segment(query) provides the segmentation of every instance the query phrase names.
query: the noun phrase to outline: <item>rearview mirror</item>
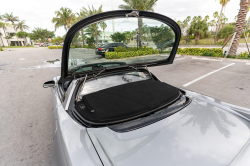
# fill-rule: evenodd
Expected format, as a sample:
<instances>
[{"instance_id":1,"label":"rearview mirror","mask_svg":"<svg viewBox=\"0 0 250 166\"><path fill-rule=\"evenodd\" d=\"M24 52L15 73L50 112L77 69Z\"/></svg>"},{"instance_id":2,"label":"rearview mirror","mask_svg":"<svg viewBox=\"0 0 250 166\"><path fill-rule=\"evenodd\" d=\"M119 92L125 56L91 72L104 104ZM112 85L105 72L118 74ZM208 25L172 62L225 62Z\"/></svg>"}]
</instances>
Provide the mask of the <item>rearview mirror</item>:
<instances>
[{"instance_id":1,"label":"rearview mirror","mask_svg":"<svg viewBox=\"0 0 250 166\"><path fill-rule=\"evenodd\" d=\"M45 88L54 87L55 85L55 81L48 81L44 83L43 86Z\"/></svg>"}]
</instances>

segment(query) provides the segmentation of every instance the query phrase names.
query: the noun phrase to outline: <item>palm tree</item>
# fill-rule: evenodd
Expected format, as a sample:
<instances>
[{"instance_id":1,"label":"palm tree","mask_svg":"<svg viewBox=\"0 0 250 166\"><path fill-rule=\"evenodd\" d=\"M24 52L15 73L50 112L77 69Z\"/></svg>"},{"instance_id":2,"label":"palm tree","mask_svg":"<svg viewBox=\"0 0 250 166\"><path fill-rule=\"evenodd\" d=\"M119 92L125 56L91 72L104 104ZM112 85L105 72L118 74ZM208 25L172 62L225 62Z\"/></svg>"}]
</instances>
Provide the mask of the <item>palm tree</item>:
<instances>
[{"instance_id":1,"label":"palm tree","mask_svg":"<svg viewBox=\"0 0 250 166\"><path fill-rule=\"evenodd\" d=\"M214 42L215 45L216 43L218 32L220 28L221 20L223 9L227 4L230 0L220 0L220 4L222 5L221 11L218 24L216 31Z\"/></svg>"},{"instance_id":2,"label":"palm tree","mask_svg":"<svg viewBox=\"0 0 250 166\"><path fill-rule=\"evenodd\" d=\"M7 22L11 22L12 24L13 25L14 25L15 21L19 21L19 17L17 16L13 16L13 12L9 13L11 14L6 13L2 16L5 20Z\"/></svg>"},{"instance_id":3,"label":"palm tree","mask_svg":"<svg viewBox=\"0 0 250 166\"><path fill-rule=\"evenodd\" d=\"M88 9L84 7L82 7L81 12L80 12L82 16L82 17L86 18L84 17L89 17L89 16L103 12L102 9L102 5L97 9L95 9L92 5L92 8L91 8L88 6L89 9ZM93 27L95 31L96 47L98 44L98 23L94 24L93 23Z\"/></svg>"},{"instance_id":4,"label":"palm tree","mask_svg":"<svg viewBox=\"0 0 250 166\"><path fill-rule=\"evenodd\" d=\"M75 14L74 13L73 14L71 9L64 7L66 8L61 7L60 10L56 11L55 10L56 17L53 17L52 22L53 23L55 23L55 31L58 28L63 26L66 31L71 27L73 23L75 18Z\"/></svg>"},{"instance_id":5,"label":"palm tree","mask_svg":"<svg viewBox=\"0 0 250 166\"><path fill-rule=\"evenodd\" d=\"M1 47L4 47L4 45L2 37L2 33L0 32L1 45Z\"/></svg>"},{"instance_id":6,"label":"palm tree","mask_svg":"<svg viewBox=\"0 0 250 166\"><path fill-rule=\"evenodd\" d=\"M6 13L3 15L3 19L4 17L6 22L11 22L13 27L15 30L16 31L17 31L14 26L15 22L18 21L19 21L19 17L18 16L14 16L12 11L10 14ZM19 47L19 40L17 36L18 45Z\"/></svg>"},{"instance_id":7,"label":"palm tree","mask_svg":"<svg viewBox=\"0 0 250 166\"><path fill-rule=\"evenodd\" d=\"M119 5L120 10L121 9L128 10L137 10L150 11L154 11L153 7L157 4L155 3L159 0L124 0L122 1L126 3L126 5ZM142 47L142 39L141 41L142 35L142 18L138 18L139 37L139 47Z\"/></svg>"},{"instance_id":8,"label":"palm tree","mask_svg":"<svg viewBox=\"0 0 250 166\"><path fill-rule=\"evenodd\" d=\"M23 20L19 22L18 23L13 25L14 28L17 33L18 29L23 32L23 30L28 30L29 28L29 26L25 25L25 20ZM19 40L18 37L20 36L16 35L18 42L19 44Z\"/></svg>"},{"instance_id":9,"label":"palm tree","mask_svg":"<svg viewBox=\"0 0 250 166\"><path fill-rule=\"evenodd\" d=\"M100 25L101 29L103 30L104 40L105 42L105 32L104 32L107 27L107 24L105 22L101 22Z\"/></svg>"},{"instance_id":10,"label":"palm tree","mask_svg":"<svg viewBox=\"0 0 250 166\"><path fill-rule=\"evenodd\" d=\"M29 26L25 25L25 20L23 20L14 25L15 27L15 29L20 29L22 31L30 29L29 28Z\"/></svg>"},{"instance_id":11,"label":"palm tree","mask_svg":"<svg viewBox=\"0 0 250 166\"><path fill-rule=\"evenodd\" d=\"M236 34L231 47L228 54L232 55L236 55L236 54L238 47L239 41L244 30L244 24L248 10L250 4L250 0L241 0L240 5L240 9L238 15L238 19L237 19L235 28L234 32L236 32Z\"/></svg>"},{"instance_id":12,"label":"palm tree","mask_svg":"<svg viewBox=\"0 0 250 166\"><path fill-rule=\"evenodd\" d=\"M203 20L208 21L210 17L208 15L203 18L205 19Z\"/></svg>"},{"instance_id":13,"label":"palm tree","mask_svg":"<svg viewBox=\"0 0 250 166\"><path fill-rule=\"evenodd\" d=\"M213 33L214 27L216 25L216 21L214 19L210 21L209 24L211 26L211 30Z\"/></svg>"},{"instance_id":14,"label":"palm tree","mask_svg":"<svg viewBox=\"0 0 250 166\"><path fill-rule=\"evenodd\" d=\"M0 22L0 28L2 28L5 36L7 36L5 31L7 27L7 26L11 26L7 23ZM2 33L2 35L3 35L3 34Z\"/></svg>"}]
</instances>

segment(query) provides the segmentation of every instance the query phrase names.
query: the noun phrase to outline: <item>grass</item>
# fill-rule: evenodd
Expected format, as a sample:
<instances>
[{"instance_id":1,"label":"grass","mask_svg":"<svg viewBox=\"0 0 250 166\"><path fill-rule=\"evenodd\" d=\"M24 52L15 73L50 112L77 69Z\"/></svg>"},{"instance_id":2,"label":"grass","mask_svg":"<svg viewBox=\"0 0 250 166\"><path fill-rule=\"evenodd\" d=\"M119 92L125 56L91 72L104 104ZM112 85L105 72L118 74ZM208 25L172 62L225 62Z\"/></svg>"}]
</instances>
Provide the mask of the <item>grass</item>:
<instances>
[{"instance_id":1,"label":"grass","mask_svg":"<svg viewBox=\"0 0 250 166\"><path fill-rule=\"evenodd\" d=\"M5 48L22 48L35 47L32 45L30 46L25 46L27 47L23 46L12 46L2 47Z\"/></svg>"}]
</instances>

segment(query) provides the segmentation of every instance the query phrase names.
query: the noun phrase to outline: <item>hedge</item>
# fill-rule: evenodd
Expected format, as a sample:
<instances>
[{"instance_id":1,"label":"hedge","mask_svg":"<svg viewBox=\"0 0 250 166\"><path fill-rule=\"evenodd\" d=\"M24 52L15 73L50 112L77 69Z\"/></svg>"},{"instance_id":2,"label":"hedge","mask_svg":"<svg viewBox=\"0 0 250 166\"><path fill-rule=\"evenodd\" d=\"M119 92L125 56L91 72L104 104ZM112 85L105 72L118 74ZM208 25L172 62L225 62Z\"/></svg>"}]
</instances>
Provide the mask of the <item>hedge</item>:
<instances>
[{"instance_id":1,"label":"hedge","mask_svg":"<svg viewBox=\"0 0 250 166\"><path fill-rule=\"evenodd\" d=\"M145 51L140 50L136 51L118 52L106 52L105 54L105 58L108 59L118 59L132 57L147 55L155 54L159 54L159 51L156 49L149 49Z\"/></svg>"},{"instance_id":2,"label":"hedge","mask_svg":"<svg viewBox=\"0 0 250 166\"><path fill-rule=\"evenodd\" d=\"M0 51L3 51L2 47L0 47Z\"/></svg>"},{"instance_id":3,"label":"hedge","mask_svg":"<svg viewBox=\"0 0 250 166\"><path fill-rule=\"evenodd\" d=\"M48 49L61 49L64 47L62 46L48 46ZM84 45L84 49L85 48L95 49L97 47L93 46L90 46L90 47L86 45L85 47ZM76 46L72 45L74 46L70 46L70 48L83 48L82 46L80 47L81 46Z\"/></svg>"},{"instance_id":4,"label":"hedge","mask_svg":"<svg viewBox=\"0 0 250 166\"><path fill-rule=\"evenodd\" d=\"M245 53L241 53L238 58L239 59L250 59L250 56L248 52L243 52Z\"/></svg>"},{"instance_id":5,"label":"hedge","mask_svg":"<svg viewBox=\"0 0 250 166\"><path fill-rule=\"evenodd\" d=\"M181 49L183 48L178 48L177 53L178 54L192 55L205 56L219 57L223 57L223 49L219 48L185 48Z\"/></svg>"}]
</instances>

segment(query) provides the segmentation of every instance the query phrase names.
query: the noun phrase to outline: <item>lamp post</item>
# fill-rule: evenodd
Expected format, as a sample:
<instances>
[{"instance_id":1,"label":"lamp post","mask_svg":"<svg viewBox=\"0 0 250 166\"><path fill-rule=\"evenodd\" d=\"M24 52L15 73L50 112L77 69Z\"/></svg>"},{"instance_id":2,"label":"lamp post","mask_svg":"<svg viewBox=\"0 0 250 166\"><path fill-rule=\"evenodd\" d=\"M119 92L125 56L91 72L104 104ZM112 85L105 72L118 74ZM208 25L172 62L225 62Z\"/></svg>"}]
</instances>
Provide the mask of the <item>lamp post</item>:
<instances>
[{"instance_id":1,"label":"lamp post","mask_svg":"<svg viewBox=\"0 0 250 166\"><path fill-rule=\"evenodd\" d=\"M137 51L138 49L138 35L139 33L137 31Z\"/></svg>"}]
</instances>

